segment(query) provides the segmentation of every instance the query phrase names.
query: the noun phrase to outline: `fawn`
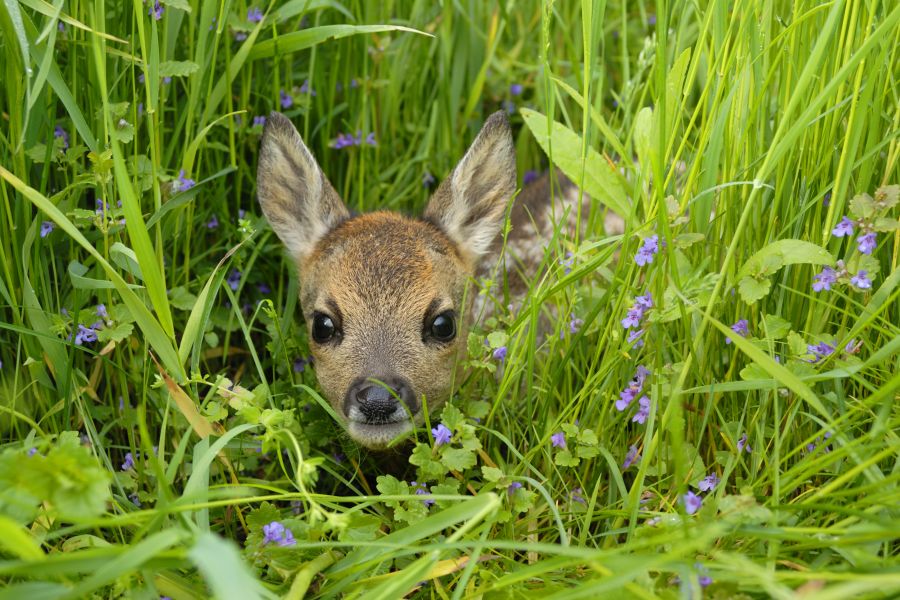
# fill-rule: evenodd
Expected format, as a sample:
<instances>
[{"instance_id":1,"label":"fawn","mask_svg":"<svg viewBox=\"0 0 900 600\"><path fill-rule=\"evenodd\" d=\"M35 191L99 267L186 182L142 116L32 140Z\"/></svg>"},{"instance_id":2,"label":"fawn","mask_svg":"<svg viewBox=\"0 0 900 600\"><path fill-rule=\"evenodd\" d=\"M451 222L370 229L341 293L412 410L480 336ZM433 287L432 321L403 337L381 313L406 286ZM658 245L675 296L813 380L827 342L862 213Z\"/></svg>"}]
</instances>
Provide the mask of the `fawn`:
<instances>
[{"instance_id":1,"label":"fawn","mask_svg":"<svg viewBox=\"0 0 900 600\"><path fill-rule=\"evenodd\" d=\"M516 187L515 148L506 115L501 112L491 115L462 159L434 193L421 218L411 218L386 210L352 217L290 121L278 112L268 118L262 138L258 166L258 196L265 216L295 262L300 274L300 304L308 329L318 384L348 433L360 445L377 450L424 422L423 402L431 415L447 400L465 355L473 294L466 287L481 265L501 248L497 238ZM535 242L553 231L554 212L542 208L542 203L549 205L546 180L520 194L521 220L538 229L536 233L527 226L514 228L507 242L523 260L545 251ZM565 193L562 199L577 202L577 194ZM552 210L566 210L563 201Z\"/></svg>"}]
</instances>

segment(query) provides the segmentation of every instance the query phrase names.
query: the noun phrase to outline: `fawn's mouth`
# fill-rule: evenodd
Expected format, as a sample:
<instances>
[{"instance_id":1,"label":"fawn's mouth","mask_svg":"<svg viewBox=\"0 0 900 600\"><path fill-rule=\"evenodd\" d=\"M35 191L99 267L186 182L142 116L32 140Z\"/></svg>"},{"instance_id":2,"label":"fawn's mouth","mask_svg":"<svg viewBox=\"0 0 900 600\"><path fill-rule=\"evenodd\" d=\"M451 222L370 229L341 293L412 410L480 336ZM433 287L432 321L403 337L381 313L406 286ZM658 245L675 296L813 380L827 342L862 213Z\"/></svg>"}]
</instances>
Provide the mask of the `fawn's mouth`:
<instances>
[{"instance_id":1,"label":"fawn's mouth","mask_svg":"<svg viewBox=\"0 0 900 600\"><path fill-rule=\"evenodd\" d=\"M351 420L347 421L347 430L351 437L358 443L370 449L385 449L392 440L407 433L413 429L414 425L411 419L405 417L401 420L397 420L387 423L368 423Z\"/></svg>"}]
</instances>

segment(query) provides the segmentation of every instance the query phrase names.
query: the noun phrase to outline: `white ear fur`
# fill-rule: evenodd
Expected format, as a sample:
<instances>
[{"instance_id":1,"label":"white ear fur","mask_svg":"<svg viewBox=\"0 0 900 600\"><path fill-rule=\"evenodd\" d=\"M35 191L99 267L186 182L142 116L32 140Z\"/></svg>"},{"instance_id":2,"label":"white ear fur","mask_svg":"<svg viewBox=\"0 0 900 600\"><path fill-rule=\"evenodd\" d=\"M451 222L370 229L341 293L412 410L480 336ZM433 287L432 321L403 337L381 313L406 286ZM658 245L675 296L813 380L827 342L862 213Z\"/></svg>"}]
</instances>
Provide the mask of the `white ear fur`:
<instances>
[{"instance_id":1,"label":"white ear fur","mask_svg":"<svg viewBox=\"0 0 900 600\"><path fill-rule=\"evenodd\" d=\"M282 114L273 112L267 120L260 147L257 175L258 196L262 209L273 229L294 259L300 261L312 251L318 241L339 223L350 217L347 209L328 181L292 123Z\"/></svg>"},{"instance_id":2,"label":"white ear fur","mask_svg":"<svg viewBox=\"0 0 900 600\"><path fill-rule=\"evenodd\" d=\"M424 217L437 225L474 261L489 250L501 226L507 205L515 190L516 182L515 151L507 116L500 110L490 116L469 149L450 175L437 190L425 210Z\"/></svg>"}]
</instances>

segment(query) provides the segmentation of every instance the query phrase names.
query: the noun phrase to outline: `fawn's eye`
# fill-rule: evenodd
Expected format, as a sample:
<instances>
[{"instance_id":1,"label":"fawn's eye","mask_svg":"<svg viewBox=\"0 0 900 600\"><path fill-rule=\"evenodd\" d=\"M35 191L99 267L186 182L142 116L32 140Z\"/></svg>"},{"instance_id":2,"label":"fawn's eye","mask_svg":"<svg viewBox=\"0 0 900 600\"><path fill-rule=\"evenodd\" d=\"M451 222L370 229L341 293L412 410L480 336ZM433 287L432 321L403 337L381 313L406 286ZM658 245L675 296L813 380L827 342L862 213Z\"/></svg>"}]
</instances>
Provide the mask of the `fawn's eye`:
<instances>
[{"instance_id":1,"label":"fawn's eye","mask_svg":"<svg viewBox=\"0 0 900 600\"><path fill-rule=\"evenodd\" d=\"M312 326L312 336L315 342L320 343L325 343L331 340L337 334L337 328L332 318L322 313L315 313Z\"/></svg>"},{"instance_id":2,"label":"fawn's eye","mask_svg":"<svg viewBox=\"0 0 900 600\"><path fill-rule=\"evenodd\" d=\"M431 337L436 340L442 342L449 342L456 336L456 329L453 311L445 311L434 318L431 323L429 330Z\"/></svg>"}]
</instances>

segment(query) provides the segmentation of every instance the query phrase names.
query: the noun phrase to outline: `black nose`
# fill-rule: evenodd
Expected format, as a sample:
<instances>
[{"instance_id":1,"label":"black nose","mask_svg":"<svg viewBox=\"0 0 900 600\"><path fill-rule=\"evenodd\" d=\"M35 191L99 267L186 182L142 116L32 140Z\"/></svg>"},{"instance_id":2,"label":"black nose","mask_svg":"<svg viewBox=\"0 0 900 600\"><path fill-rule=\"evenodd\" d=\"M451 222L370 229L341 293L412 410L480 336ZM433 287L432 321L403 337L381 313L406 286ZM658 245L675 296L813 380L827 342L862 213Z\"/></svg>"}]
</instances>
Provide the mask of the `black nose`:
<instances>
[{"instance_id":1,"label":"black nose","mask_svg":"<svg viewBox=\"0 0 900 600\"><path fill-rule=\"evenodd\" d=\"M370 424L383 424L395 422L416 414L420 410L411 386L403 379L398 377L378 378L359 378L350 388L345 396L344 405L345 413L350 420Z\"/></svg>"}]
</instances>

